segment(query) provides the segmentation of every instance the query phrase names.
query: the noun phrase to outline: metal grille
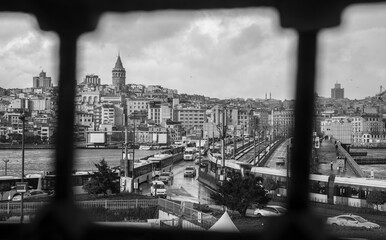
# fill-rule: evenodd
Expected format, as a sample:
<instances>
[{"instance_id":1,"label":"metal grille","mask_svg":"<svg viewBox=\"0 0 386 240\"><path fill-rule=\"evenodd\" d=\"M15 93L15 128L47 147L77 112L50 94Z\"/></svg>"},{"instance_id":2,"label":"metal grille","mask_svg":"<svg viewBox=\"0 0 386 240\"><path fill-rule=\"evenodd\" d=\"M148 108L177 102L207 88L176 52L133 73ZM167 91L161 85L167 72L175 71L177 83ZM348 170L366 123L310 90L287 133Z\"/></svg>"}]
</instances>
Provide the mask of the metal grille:
<instances>
[{"instance_id":1,"label":"metal grille","mask_svg":"<svg viewBox=\"0 0 386 240\"><path fill-rule=\"evenodd\" d=\"M51 205L44 208L36 222L32 225L0 225L1 239L112 239L116 238L125 239L182 239L230 239L251 238L278 239L297 237L299 239L326 239L326 235L320 228L320 223L314 219L309 210L308 191L309 160L311 155L312 118L316 67L315 68L318 30L339 25L342 12L344 8L351 4L358 3L384 2L382 1L365 1L345 0L325 1L319 0L313 1L299 0L295 1L283 0L263 0L259 1L243 0L212 0L200 1L178 0L133 0L129 1L119 0L89 0L65 1L57 0L53 1L43 0L14 0L0 2L0 11L26 12L35 15L42 29L56 32L60 39L60 62L58 111L59 115L57 131L58 137L56 148L56 170L58 174L55 199ZM94 30L101 14L107 12L122 12L164 10L169 9L184 10L245 8L248 7L271 7L278 10L282 27L295 29L298 34L295 125L293 148L291 166L292 176L289 191L289 213L278 220L261 235L244 233L239 234L204 232L187 232L171 230L160 231L106 226L97 226L84 221L84 217L74 203L71 191L71 172L73 165L73 132L68 130L73 130L75 92L76 52L77 40L81 33Z\"/></svg>"}]
</instances>

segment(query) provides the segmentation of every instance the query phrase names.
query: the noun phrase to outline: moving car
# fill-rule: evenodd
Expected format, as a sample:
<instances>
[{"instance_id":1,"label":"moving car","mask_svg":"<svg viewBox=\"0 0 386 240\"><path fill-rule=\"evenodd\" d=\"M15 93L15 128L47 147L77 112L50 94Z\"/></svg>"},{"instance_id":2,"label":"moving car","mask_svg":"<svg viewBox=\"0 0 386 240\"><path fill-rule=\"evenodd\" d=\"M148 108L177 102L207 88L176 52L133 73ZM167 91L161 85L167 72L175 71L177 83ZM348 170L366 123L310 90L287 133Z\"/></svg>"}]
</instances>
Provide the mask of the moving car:
<instances>
[{"instance_id":1,"label":"moving car","mask_svg":"<svg viewBox=\"0 0 386 240\"><path fill-rule=\"evenodd\" d=\"M165 185L162 181L160 181L156 180L158 181L153 181L151 184L150 191L151 189L151 196L158 197L166 198L167 195Z\"/></svg>"},{"instance_id":2,"label":"moving car","mask_svg":"<svg viewBox=\"0 0 386 240\"><path fill-rule=\"evenodd\" d=\"M287 209L281 206L272 205L268 205L263 207L257 208L251 208L247 209L246 215L249 216L255 217L270 216L279 216L283 214L287 211Z\"/></svg>"},{"instance_id":3,"label":"moving car","mask_svg":"<svg viewBox=\"0 0 386 240\"><path fill-rule=\"evenodd\" d=\"M173 179L173 173L171 172L162 172L158 178L158 180L164 182L166 184L170 181L174 180Z\"/></svg>"},{"instance_id":4,"label":"moving car","mask_svg":"<svg viewBox=\"0 0 386 240\"><path fill-rule=\"evenodd\" d=\"M186 161L194 161L196 158L196 148L194 147L189 147L187 148L186 148L184 152L183 159Z\"/></svg>"},{"instance_id":5,"label":"moving car","mask_svg":"<svg viewBox=\"0 0 386 240\"><path fill-rule=\"evenodd\" d=\"M184 171L184 177L195 177L196 175L196 170L194 166L187 166Z\"/></svg>"},{"instance_id":6,"label":"moving car","mask_svg":"<svg viewBox=\"0 0 386 240\"><path fill-rule=\"evenodd\" d=\"M337 226L356 227L366 229L368 230L373 229L379 229L380 227L381 226L377 224L369 221L357 215L349 214L342 214L344 215L340 215L332 217L327 218L327 224Z\"/></svg>"}]
</instances>

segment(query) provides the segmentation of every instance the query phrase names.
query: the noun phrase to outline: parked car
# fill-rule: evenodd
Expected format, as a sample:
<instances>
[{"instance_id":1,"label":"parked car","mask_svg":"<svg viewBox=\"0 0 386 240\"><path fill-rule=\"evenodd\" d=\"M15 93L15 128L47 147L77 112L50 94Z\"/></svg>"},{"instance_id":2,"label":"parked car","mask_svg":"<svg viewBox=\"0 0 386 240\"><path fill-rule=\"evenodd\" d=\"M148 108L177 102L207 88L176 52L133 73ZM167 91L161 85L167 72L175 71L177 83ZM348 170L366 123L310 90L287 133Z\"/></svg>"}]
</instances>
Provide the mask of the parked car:
<instances>
[{"instance_id":1,"label":"parked car","mask_svg":"<svg viewBox=\"0 0 386 240\"><path fill-rule=\"evenodd\" d=\"M170 181L174 180L173 179L173 173L171 172L162 172L158 178L158 180L164 182L166 184Z\"/></svg>"},{"instance_id":2,"label":"parked car","mask_svg":"<svg viewBox=\"0 0 386 240\"><path fill-rule=\"evenodd\" d=\"M151 189L151 196L158 197L166 198L167 195L165 186L164 182L156 180L151 183L150 191Z\"/></svg>"},{"instance_id":3,"label":"parked car","mask_svg":"<svg viewBox=\"0 0 386 240\"><path fill-rule=\"evenodd\" d=\"M340 215L332 217L327 218L327 224L337 226L356 227L370 230L371 229L379 229L380 227L381 226L377 224L369 221L357 215L349 214L342 214L344 215Z\"/></svg>"},{"instance_id":4,"label":"parked car","mask_svg":"<svg viewBox=\"0 0 386 240\"><path fill-rule=\"evenodd\" d=\"M195 177L196 175L196 170L194 166L187 166L184 171L184 177Z\"/></svg>"},{"instance_id":5,"label":"parked car","mask_svg":"<svg viewBox=\"0 0 386 240\"><path fill-rule=\"evenodd\" d=\"M287 211L287 209L281 206L272 205L268 205L263 207L258 208L256 207L248 208L246 214L248 216L256 217L269 216L279 216L283 214Z\"/></svg>"},{"instance_id":6,"label":"parked car","mask_svg":"<svg viewBox=\"0 0 386 240\"><path fill-rule=\"evenodd\" d=\"M31 190L25 193L24 194L23 199L31 199L44 197L48 197L49 195L50 194L41 190ZM11 199L11 201L21 201L21 193L15 193Z\"/></svg>"}]
</instances>

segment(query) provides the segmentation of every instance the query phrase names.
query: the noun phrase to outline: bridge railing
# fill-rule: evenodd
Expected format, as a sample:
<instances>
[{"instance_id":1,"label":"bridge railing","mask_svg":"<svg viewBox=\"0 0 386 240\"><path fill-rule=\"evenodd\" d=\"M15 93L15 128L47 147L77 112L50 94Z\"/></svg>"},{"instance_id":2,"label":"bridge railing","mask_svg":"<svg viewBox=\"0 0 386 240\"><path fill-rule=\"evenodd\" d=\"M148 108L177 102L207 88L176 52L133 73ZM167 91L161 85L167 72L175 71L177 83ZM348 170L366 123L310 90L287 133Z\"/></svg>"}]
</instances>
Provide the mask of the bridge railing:
<instances>
[{"instance_id":1,"label":"bridge railing","mask_svg":"<svg viewBox=\"0 0 386 240\"><path fill-rule=\"evenodd\" d=\"M177 217L182 220L186 220L198 226L208 229L215 223L216 223L218 219L210 214L204 213L200 211L194 209L190 207L184 205L184 203L178 203L174 202L164 199L159 198L158 201L158 205L160 209L165 211L176 216Z\"/></svg>"},{"instance_id":2,"label":"bridge railing","mask_svg":"<svg viewBox=\"0 0 386 240\"><path fill-rule=\"evenodd\" d=\"M149 207L153 207L158 205L158 199L136 199L132 200L106 200L84 201L78 201L74 203L81 208L103 208L111 210L126 209L138 208L140 207L144 208ZM13 214L18 215L21 211L21 202L7 202L5 203L0 203L0 213ZM23 202L23 212L26 214L33 214L37 212L44 206L51 202Z\"/></svg>"}]
</instances>

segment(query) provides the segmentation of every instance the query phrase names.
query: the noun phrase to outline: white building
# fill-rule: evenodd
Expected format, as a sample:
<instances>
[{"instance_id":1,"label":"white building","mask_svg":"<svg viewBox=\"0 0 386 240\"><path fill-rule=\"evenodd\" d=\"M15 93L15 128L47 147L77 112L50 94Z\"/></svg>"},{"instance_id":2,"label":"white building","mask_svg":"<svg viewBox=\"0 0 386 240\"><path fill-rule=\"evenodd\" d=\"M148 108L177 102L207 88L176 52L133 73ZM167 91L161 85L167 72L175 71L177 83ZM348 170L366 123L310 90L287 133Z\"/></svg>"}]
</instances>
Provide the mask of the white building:
<instances>
[{"instance_id":1,"label":"white building","mask_svg":"<svg viewBox=\"0 0 386 240\"><path fill-rule=\"evenodd\" d=\"M148 112L149 103L149 99L143 99L137 98L139 99L134 99L128 98L127 100L126 98L127 114L129 116L135 111L140 112L138 111L143 111Z\"/></svg>"},{"instance_id":2,"label":"white building","mask_svg":"<svg viewBox=\"0 0 386 240\"><path fill-rule=\"evenodd\" d=\"M187 129L188 128L199 128L203 129L204 124L206 121L206 111L205 109L191 108L186 108L182 109L176 109L173 111L174 117L175 120L181 122L183 127Z\"/></svg>"},{"instance_id":3,"label":"white building","mask_svg":"<svg viewBox=\"0 0 386 240\"><path fill-rule=\"evenodd\" d=\"M30 110L33 111L41 111L50 110L51 108L51 100L48 98L33 98L31 99L30 100Z\"/></svg>"},{"instance_id":4,"label":"white building","mask_svg":"<svg viewBox=\"0 0 386 240\"><path fill-rule=\"evenodd\" d=\"M104 104L101 108L101 123L104 124L108 124L115 125L115 110L114 105Z\"/></svg>"}]
</instances>

